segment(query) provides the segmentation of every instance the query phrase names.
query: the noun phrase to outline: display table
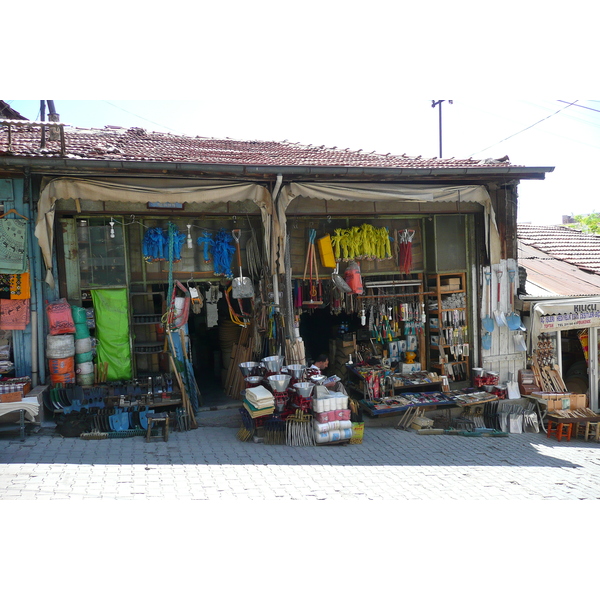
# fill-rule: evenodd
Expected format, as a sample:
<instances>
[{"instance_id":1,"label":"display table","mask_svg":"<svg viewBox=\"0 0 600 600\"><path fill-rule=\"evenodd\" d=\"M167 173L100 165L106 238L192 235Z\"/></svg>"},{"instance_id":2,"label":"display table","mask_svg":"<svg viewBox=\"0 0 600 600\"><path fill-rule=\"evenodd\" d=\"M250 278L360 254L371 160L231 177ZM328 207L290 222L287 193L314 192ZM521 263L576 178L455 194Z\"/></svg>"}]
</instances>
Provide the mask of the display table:
<instances>
[{"instance_id":1,"label":"display table","mask_svg":"<svg viewBox=\"0 0 600 600\"><path fill-rule=\"evenodd\" d=\"M30 421L34 421L39 412L39 403L37 398L25 398L17 402L6 402L0 403L0 416L6 415L19 412L19 420L18 424L20 433L20 440L25 441L25 436L26 416ZM1 429L2 430L13 427L17 424L4 423Z\"/></svg>"},{"instance_id":2,"label":"display table","mask_svg":"<svg viewBox=\"0 0 600 600\"><path fill-rule=\"evenodd\" d=\"M371 400L364 399L360 401L361 406L366 413L372 417L385 416L392 416L405 411L410 408L420 407L429 410L434 410L440 408L450 408L456 406L455 400L451 400L444 394L440 392L427 392L422 391L418 392L408 393L386 398Z\"/></svg>"}]
</instances>

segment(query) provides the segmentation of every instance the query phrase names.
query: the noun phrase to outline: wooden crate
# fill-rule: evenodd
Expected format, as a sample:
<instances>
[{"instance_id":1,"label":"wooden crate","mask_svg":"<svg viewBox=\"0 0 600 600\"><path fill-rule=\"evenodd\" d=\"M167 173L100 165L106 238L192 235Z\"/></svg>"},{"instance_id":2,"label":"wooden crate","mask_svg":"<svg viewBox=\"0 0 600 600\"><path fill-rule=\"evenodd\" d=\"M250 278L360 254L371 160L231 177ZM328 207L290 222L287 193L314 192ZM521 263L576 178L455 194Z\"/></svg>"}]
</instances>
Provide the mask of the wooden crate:
<instances>
[{"instance_id":1,"label":"wooden crate","mask_svg":"<svg viewBox=\"0 0 600 600\"><path fill-rule=\"evenodd\" d=\"M13 402L20 402L23 398L23 393L19 391L17 392L11 392L0 394L0 402L4 403Z\"/></svg>"}]
</instances>

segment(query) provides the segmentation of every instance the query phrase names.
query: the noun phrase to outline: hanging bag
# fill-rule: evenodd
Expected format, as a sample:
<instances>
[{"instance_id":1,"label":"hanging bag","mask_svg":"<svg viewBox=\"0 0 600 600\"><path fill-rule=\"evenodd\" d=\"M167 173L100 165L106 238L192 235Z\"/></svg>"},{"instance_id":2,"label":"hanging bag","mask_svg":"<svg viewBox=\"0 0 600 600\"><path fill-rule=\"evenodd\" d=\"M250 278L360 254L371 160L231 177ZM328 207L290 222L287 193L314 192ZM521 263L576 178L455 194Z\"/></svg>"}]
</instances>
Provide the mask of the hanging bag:
<instances>
[{"instance_id":1,"label":"hanging bag","mask_svg":"<svg viewBox=\"0 0 600 600\"><path fill-rule=\"evenodd\" d=\"M46 308L50 332L51 335L71 334L76 332L75 325L73 319L71 307L64 298L58 301L52 302L47 302Z\"/></svg>"}]
</instances>

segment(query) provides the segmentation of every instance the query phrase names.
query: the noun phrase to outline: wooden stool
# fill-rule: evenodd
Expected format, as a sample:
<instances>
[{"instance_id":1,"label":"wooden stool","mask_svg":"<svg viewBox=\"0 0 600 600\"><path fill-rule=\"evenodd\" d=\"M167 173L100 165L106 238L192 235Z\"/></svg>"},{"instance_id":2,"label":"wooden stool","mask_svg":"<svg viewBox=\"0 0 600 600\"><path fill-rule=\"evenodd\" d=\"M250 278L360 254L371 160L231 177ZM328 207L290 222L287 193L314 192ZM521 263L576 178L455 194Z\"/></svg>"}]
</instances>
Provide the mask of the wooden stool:
<instances>
[{"instance_id":1,"label":"wooden stool","mask_svg":"<svg viewBox=\"0 0 600 600\"><path fill-rule=\"evenodd\" d=\"M150 441L152 438L161 437L160 435L157 436L152 434L152 432L154 425L159 425L162 429L162 436L165 442L168 441L169 431L169 417L167 413L157 413L155 414L148 415L147 420L147 425L146 442Z\"/></svg>"},{"instance_id":2,"label":"wooden stool","mask_svg":"<svg viewBox=\"0 0 600 600\"><path fill-rule=\"evenodd\" d=\"M564 423L551 419L549 419L548 423L547 438L554 437L560 442L566 436L566 441L570 441L572 433L573 427L573 423Z\"/></svg>"},{"instance_id":3,"label":"wooden stool","mask_svg":"<svg viewBox=\"0 0 600 600\"><path fill-rule=\"evenodd\" d=\"M586 441L591 440L598 441L600 436L600 422L590 422L592 421L586 423L584 438Z\"/></svg>"}]
</instances>

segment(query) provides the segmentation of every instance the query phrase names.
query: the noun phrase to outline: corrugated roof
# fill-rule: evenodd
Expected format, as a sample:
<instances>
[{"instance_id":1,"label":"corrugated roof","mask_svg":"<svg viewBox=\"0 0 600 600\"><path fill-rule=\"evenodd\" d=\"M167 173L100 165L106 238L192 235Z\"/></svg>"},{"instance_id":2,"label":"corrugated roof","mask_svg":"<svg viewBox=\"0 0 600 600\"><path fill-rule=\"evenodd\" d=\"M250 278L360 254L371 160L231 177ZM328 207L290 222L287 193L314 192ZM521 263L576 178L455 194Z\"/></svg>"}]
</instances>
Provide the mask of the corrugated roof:
<instances>
[{"instance_id":1,"label":"corrugated roof","mask_svg":"<svg viewBox=\"0 0 600 600\"><path fill-rule=\"evenodd\" d=\"M525 290L527 296L541 297L550 296L571 296L600 295L600 275L588 272L558 258L553 257L518 240L518 262L520 266L525 268L527 272L527 278Z\"/></svg>"},{"instance_id":2,"label":"corrugated roof","mask_svg":"<svg viewBox=\"0 0 600 600\"><path fill-rule=\"evenodd\" d=\"M525 245L540 251L549 257L568 263L586 271L600 275L600 235L584 233L579 230L563 226L540 226L525 224L518 224L517 229L519 242Z\"/></svg>"},{"instance_id":3,"label":"corrugated roof","mask_svg":"<svg viewBox=\"0 0 600 600\"><path fill-rule=\"evenodd\" d=\"M59 157L103 160L177 162L223 165L305 166L381 168L414 168L419 169L512 167L506 157L497 161L453 158L443 159L372 153L355 150L306 145L291 142L255 141L193 137L146 131L140 128L121 129L108 126L103 129L82 129L64 125L65 155L61 154L61 140L49 141L47 134L45 148L40 147L41 125L37 123L24 124L16 121L10 122L12 144L8 145L8 122L0 122L0 155L28 157Z\"/></svg>"}]
</instances>

